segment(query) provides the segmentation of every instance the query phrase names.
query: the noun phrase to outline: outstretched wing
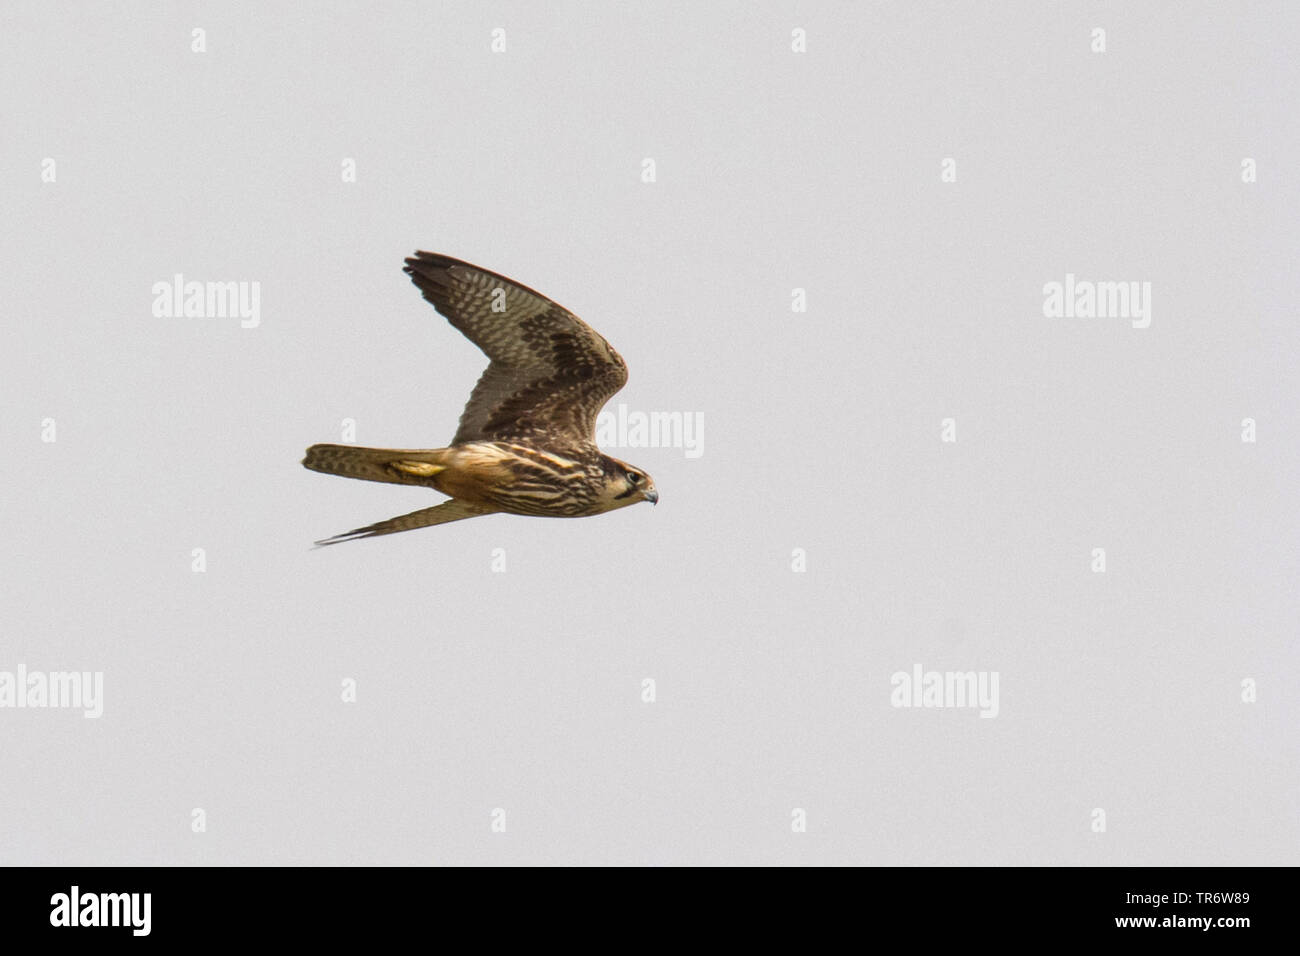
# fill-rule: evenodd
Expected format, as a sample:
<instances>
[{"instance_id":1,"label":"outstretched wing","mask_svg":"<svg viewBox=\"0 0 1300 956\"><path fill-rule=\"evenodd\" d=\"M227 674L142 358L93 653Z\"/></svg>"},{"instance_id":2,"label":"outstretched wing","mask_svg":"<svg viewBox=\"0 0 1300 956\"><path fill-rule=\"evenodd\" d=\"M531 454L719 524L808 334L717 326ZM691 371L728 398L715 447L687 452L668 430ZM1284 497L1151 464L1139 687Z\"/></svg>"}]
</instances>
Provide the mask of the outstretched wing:
<instances>
[{"instance_id":1,"label":"outstretched wing","mask_svg":"<svg viewBox=\"0 0 1300 956\"><path fill-rule=\"evenodd\" d=\"M490 509L456 499L452 499L435 506L392 518L315 542L318 547L371 537L401 532L493 513Z\"/></svg>"},{"instance_id":2,"label":"outstretched wing","mask_svg":"<svg viewBox=\"0 0 1300 956\"><path fill-rule=\"evenodd\" d=\"M627 365L607 341L576 316L540 294L503 276L446 256L421 251L406 260L405 271L430 303L489 357L490 363L475 387L461 417L453 443L486 440L517 440L555 446L594 443L595 420L602 406L627 382Z\"/></svg>"}]
</instances>

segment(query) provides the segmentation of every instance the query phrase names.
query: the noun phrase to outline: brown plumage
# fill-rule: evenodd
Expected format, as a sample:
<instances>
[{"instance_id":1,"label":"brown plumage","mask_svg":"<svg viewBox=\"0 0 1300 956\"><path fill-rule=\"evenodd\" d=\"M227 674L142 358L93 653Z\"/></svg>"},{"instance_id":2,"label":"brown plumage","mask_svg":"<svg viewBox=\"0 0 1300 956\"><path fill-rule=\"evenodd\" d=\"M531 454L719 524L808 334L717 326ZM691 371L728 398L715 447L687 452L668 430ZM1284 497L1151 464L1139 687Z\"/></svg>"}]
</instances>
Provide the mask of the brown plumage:
<instances>
[{"instance_id":1,"label":"brown plumage","mask_svg":"<svg viewBox=\"0 0 1300 956\"><path fill-rule=\"evenodd\" d=\"M579 318L542 295L503 276L443 255L419 251L403 269L431 304L489 357L490 363L471 394L449 447L434 449L378 449L326 444L311 445L302 464L310 470L366 480L431 487L453 498L445 503L316 542L326 544L398 532L496 512L557 517L591 516L644 500L658 502L654 481L644 472L600 452L593 437L600 408L627 382L627 365L609 343Z\"/></svg>"}]
</instances>

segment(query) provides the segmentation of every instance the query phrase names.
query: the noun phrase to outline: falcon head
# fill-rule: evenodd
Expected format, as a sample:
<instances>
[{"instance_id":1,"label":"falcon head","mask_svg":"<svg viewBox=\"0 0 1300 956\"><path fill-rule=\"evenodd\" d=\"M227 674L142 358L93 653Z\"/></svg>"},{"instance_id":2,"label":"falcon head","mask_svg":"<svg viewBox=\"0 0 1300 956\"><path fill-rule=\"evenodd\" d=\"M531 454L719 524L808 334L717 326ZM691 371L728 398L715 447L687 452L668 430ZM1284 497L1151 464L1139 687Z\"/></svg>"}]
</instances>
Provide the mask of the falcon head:
<instances>
[{"instance_id":1,"label":"falcon head","mask_svg":"<svg viewBox=\"0 0 1300 956\"><path fill-rule=\"evenodd\" d=\"M634 466L608 456L604 456L605 472L605 484L600 495L601 510L613 510L644 500L657 505L658 494L653 480L648 474Z\"/></svg>"}]
</instances>

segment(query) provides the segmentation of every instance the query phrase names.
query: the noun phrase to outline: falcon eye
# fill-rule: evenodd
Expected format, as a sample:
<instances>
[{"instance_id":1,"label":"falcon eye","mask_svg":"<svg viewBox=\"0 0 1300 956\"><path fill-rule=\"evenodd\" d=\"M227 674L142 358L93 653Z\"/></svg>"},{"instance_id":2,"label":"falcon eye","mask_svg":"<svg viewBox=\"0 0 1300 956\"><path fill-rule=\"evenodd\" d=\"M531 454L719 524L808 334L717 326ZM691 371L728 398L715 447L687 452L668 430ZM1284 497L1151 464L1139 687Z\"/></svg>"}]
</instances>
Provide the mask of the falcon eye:
<instances>
[{"instance_id":1,"label":"falcon eye","mask_svg":"<svg viewBox=\"0 0 1300 956\"><path fill-rule=\"evenodd\" d=\"M639 483L641 476L637 474L633 473L628 473L627 476L628 481L632 484L635 485Z\"/></svg>"}]
</instances>

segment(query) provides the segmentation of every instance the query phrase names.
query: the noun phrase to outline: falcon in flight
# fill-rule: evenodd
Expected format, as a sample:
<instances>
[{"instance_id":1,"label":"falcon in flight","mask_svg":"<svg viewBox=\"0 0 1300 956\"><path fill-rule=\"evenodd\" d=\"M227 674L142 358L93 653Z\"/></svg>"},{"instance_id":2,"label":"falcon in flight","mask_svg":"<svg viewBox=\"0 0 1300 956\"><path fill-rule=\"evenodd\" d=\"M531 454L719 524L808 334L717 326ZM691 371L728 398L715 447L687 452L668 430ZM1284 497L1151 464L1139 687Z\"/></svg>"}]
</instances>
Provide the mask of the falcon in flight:
<instances>
[{"instance_id":1,"label":"falcon in flight","mask_svg":"<svg viewBox=\"0 0 1300 956\"><path fill-rule=\"evenodd\" d=\"M302 464L310 470L364 480L430 487L450 497L449 501L316 542L322 545L394 533L498 512L551 517L579 517L603 513L644 500L657 504L658 496L653 480L644 471L602 453L594 441L596 418L601 408L628 381L625 362L606 340L575 315L535 291L502 276L446 256L420 251L403 268L426 299L491 360L471 394L449 447L419 450L367 448L321 443L308 448Z\"/></svg>"}]
</instances>

